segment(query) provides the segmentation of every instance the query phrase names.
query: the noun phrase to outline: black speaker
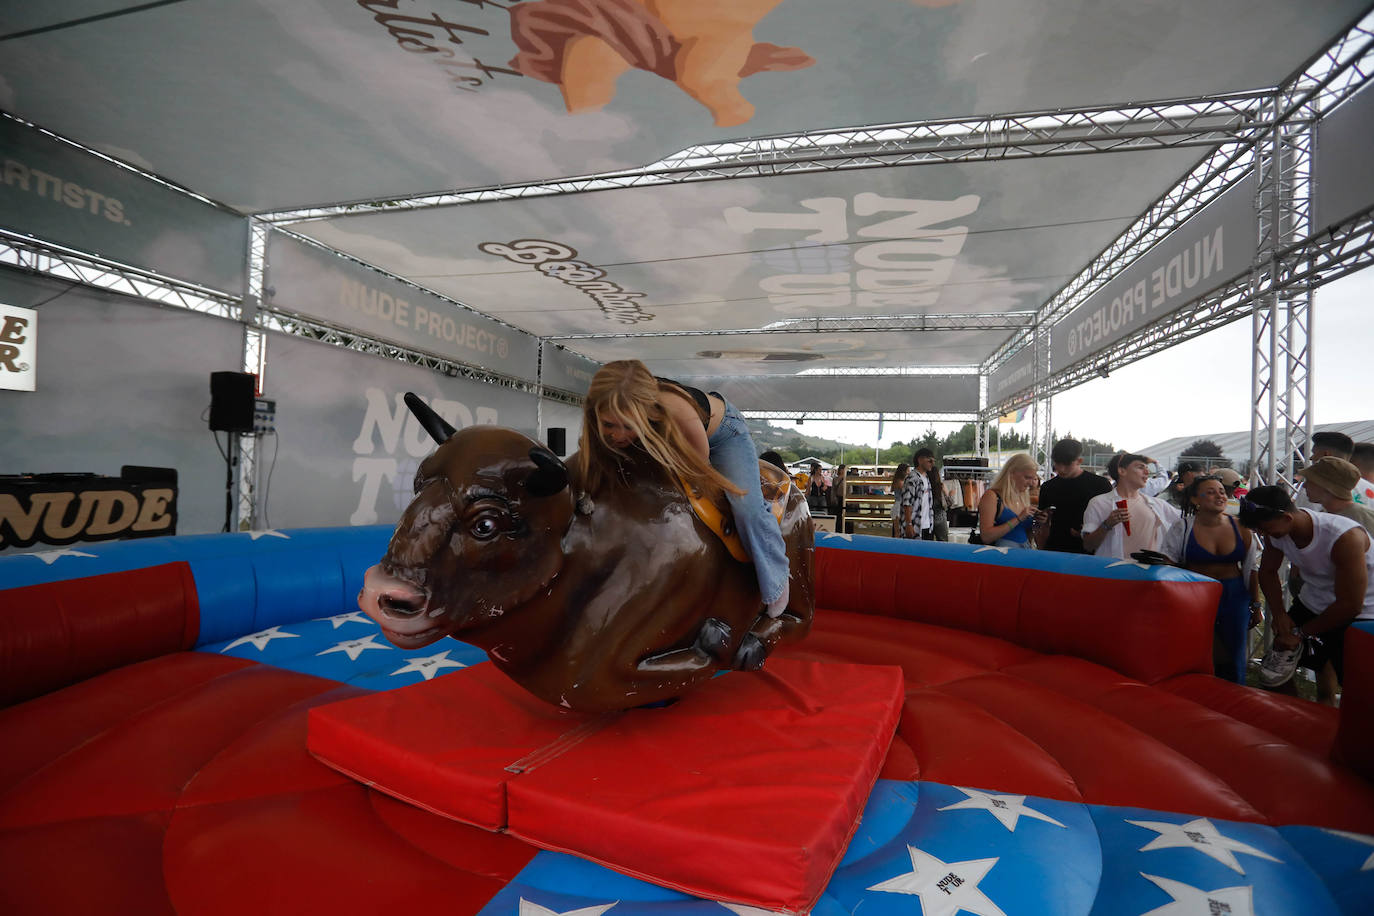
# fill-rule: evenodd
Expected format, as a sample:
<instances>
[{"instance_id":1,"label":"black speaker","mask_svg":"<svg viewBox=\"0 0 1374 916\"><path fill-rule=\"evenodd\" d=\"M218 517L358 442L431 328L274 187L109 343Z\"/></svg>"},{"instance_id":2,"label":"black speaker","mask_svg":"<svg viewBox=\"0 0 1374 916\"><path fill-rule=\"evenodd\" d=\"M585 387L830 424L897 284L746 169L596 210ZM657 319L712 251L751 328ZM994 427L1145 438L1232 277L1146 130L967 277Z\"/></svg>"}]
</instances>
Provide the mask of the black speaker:
<instances>
[{"instance_id":1,"label":"black speaker","mask_svg":"<svg viewBox=\"0 0 1374 916\"><path fill-rule=\"evenodd\" d=\"M566 456L566 429L559 427L552 427L547 429L547 443L550 450L554 452L557 456L562 457Z\"/></svg>"},{"instance_id":2,"label":"black speaker","mask_svg":"<svg viewBox=\"0 0 1374 916\"><path fill-rule=\"evenodd\" d=\"M210 373L210 383L212 399L209 417L209 428L215 431L242 432L252 432L255 408L255 375L243 372L222 371Z\"/></svg>"}]
</instances>

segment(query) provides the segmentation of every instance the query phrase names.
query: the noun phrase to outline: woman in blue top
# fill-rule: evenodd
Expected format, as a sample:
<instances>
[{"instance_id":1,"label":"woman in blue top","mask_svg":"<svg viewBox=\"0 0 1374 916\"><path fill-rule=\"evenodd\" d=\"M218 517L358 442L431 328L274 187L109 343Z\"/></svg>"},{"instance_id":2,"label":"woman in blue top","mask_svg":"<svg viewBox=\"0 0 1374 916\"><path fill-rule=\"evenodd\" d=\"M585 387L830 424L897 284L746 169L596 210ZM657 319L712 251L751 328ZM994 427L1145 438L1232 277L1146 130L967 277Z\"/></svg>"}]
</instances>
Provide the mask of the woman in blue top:
<instances>
[{"instance_id":1,"label":"woman in blue top","mask_svg":"<svg viewBox=\"0 0 1374 916\"><path fill-rule=\"evenodd\" d=\"M998 475L979 501L979 531L983 544L1001 547L1030 548L1032 525L1047 523L1048 516L1031 505L1030 491L1038 479L1038 468L1027 453L1017 453L1007 459Z\"/></svg>"},{"instance_id":2,"label":"woman in blue top","mask_svg":"<svg viewBox=\"0 0 1374 916\"><path fill-rule=\"evenodd\" d=\"M1214 625L1213 658L1216 676L1245 684L1248 652L1248 631L1260 622L1260 609L1257 560L1259 551L1252 531L1225 514L1228 498L1220 476L1210 475L1196 477L1184 492L1184 526L1175 526L1163 551L1183 568L1220 581L1222 589Z\"/></svg>"}]
</instances>

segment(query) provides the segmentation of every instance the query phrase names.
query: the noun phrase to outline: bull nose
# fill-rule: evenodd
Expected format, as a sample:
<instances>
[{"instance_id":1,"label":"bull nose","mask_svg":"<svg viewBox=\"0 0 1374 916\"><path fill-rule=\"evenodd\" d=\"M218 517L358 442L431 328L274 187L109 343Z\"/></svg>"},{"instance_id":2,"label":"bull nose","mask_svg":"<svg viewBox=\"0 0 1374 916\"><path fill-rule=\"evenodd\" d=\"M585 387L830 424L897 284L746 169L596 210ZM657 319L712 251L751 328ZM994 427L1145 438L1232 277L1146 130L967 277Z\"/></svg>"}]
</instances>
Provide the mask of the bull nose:
<instances>
[{"instance_id":1,"label":"bull nose","mask_svg":"<svg viewBox=\"0 0 1374 916\"><path fill-rule=\"evenodd\" d=\"M370 568L365 574L363 587L358 597L360 609L383 624L383 617L395 620L414 618L427 608L429 597L428 591L387 571L380 564Z\"/></svg>"},{"instance_id":2,"label":"bull nose","mask_svg":"<svg viewBox=\"0 0 1374 916\"><path fill-rule=\"evenodd\" d=\"M390 592L382 594L379 598L379 605L387 614L400 618L408 618L416 616L424 610L425 604L424 594Z\"/></svg>"}]
</instances>

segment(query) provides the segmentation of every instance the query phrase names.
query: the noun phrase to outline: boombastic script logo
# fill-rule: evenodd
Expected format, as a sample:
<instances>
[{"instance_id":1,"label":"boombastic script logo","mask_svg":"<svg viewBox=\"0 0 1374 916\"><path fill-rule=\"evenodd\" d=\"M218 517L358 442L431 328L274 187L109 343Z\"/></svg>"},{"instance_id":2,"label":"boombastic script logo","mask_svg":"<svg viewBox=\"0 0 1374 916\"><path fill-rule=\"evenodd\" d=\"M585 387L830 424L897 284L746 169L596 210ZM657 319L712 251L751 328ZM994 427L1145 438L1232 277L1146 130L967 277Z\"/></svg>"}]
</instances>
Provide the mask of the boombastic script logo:
<instances>
[{"instance_id":1,"label":"boombastic script logo","mask_svg":"<svg viewBox=\"0 0 1374 916\"><path fill-rule=\"evenodd\" d=\"M607 319L624 325L654 320L655 315L642 310L634 300L645 297L644 293L627 291L618 284L604 279L606 272L577 259L577 250L556 242L534 239L521 239L506 244L487 242L478 245L479 250L518 263L527 265L551 278L561 281L592 299Z\"/></svg>"},{"instance_id":2,"label":"boombastic script logo","mask_svg":"<svg viewBox=\"0 0 1374 916\"><path fill-rule=\"evenodd\" d=\"M377 24L385 28L401 50L418 55L433 65L456 90L474 93L499 74L519 79L523 74L516 70L484 62L470 46L473 41L496 33L502 46L494 52L502 56L510 49L502 37L510 30L505 5L491 0L460 0L466 8L462 17L450 13L442 14L421 4L397 0L357 0L358 6L372 14Z\"/></svg>"}]
</instances>

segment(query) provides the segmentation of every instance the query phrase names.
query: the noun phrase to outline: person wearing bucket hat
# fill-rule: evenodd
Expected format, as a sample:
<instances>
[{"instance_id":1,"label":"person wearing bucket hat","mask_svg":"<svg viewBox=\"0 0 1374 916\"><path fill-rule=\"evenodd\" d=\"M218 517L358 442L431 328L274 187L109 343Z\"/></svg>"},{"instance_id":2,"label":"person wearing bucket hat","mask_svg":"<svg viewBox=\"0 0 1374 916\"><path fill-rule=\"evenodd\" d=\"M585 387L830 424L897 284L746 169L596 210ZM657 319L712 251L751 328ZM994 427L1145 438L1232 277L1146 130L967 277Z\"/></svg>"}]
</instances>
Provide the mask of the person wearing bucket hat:
<instances>
[{"instance_id":1,"label":"person wearing bucket hat","mask_svg":"<svg viewBox=\"0 0 1374 916\"><path fill-rule=\"evenodd\" d=\"M1259 673L1260 686L1272 689L1288 684L1299 665L1320 673L1328 662L1333 666L1338 684L1343 678L1344 634L1353 620L1374 618L1374 539L1353 519L1296 507L1284 486L1258 486L1240 500L1239 523L1263 533L1266 544L1260 561L1259 582L1274 619L1275 633L1273 646L1263 659ZM1304 584L1301 595L1294 597L1288 611L1284 611L1279 571L1284 558L1301 573ZM1318 700L1335 704L1334 692L1319 683Z\"/></svg>"},{"instance_id":2,"label":"person wearing bucket hat","mask_svg":"<svg viewBox=\"0 0 1374 916\"><path fill-rule=\"evenodd\" d=\"M1352 491L1358 484L1361 477L1359 469L1352 463L1336 457L1323 457L1298 473L1304 480L1307 493L1312 502L1328 513L1347 517L1359 522L1369 533L1374 534L1374 510L1356 503L1352 500Z\"/></svg>"},{"instance_id":3,"label":"person wearing bucket hat","mask_svg":"<svg viewBox=\"0 0 1374 916\"><path fill-rule=\"evenodd\" d=\"M1234 496L1238 488L1243 488L1244 478L1236 471L1232 468L1228 467L1224 467L1213 470L1212 474L1220 479L1226 492L1228 497Z\"/></svg>"}]
</instances>

